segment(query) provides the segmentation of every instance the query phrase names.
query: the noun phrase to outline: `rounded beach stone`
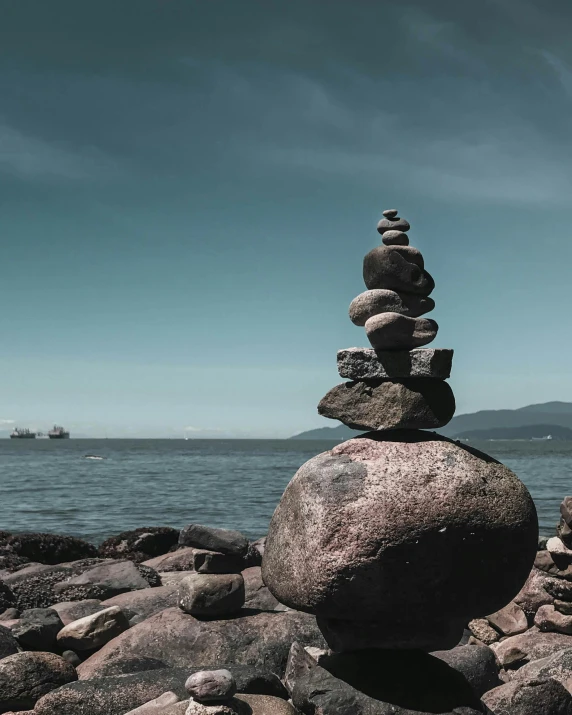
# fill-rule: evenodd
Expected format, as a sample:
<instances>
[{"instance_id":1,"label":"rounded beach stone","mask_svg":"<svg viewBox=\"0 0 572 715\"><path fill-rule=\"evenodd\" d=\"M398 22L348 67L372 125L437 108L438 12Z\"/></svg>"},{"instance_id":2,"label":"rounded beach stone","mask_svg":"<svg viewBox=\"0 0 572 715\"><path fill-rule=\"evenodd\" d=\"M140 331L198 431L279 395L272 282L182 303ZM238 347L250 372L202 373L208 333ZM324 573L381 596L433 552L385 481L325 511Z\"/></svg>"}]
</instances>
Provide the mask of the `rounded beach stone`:
<instances>
[{"instance_id":1,"label":"rounded beach stone","mask_svg":"<svg viewBox=\"0 0 572 715\"><path fill-rule=\"evenodd\" d=\"M196 573L185 577L181 582L179 588L179 607L186 613L196 616L216 616L229 615L237 612L243 607L245 600L245 593L244 580L242 574L202 574Z\"/></svg>"},{"instance_id":2,"label":"rounded beach stone","mask_svg":"<svg viewBox=\"0 0 572 715\"><path fill-rule=\"evenodd\" d=\"M396 313L411 317L418 317L433 310L435 306L433 299L413 294L399 293L395 291L386 289L376 289L363 292L352 301L349 308L349 318L355 325L364 326L367 320L376 315L389 312Z\"/></svg>"},{"instance_id":3,"label":"rounded beach stone","mask_svg":"<svg viewBox=\"0 0 572 715\"><path fill-rule=\"evenodd\" d=\"M45 652L20 652L0 660L0 702L3 713L11 709L18 711L33 708L36 702L45 694L77 679L76 669L58 655Z\"/></svg>"},{"instance_id":4,"label":"rounded beach stone","mask_svg":"<svg viewBox=\"0 0 572 715\"><path fill-rule=\"evenodd\" d=\"M468 621L496 611L512 599L528 578L536 552L538 525L534 503L525 487L511 470L485 454L435 434L407 430L369 434L343 443L303 464L288 486L271 520L262 569L264 582L282 604L326 618L388 624L386 637L380 627L373 635L368 647L445 649L451 647L452 628L457 628L457 643ZM442 641L433 633L425 637L435 621L450 625Z\"/></svg>"},{"instance_id":5,"label":"rounded beach stone","mask_svg":"<svg viewBox=\"0 0 572 715\"><path fill-rule=\"evenodd\" d=\"M427 429L442 427L452 419L455 411L455 399L450 385L442 380L430 378L411 378L398 380L372 380L341 383L332 389L323 397L318 406L319 415L338 420L352 428L362 430Z\"/></svg>"},{"instance_id":6,"label":"rounded beach stone","mask_svg":"<svg viewBox=\"0 0 572 715\"><path fill-rule=\"evenodd\" d=\"M188 693L195 699L201 701L216 701L227 700L231 698L235 695L237 689L235 681L230 671L223 669L217 670L205 670L194 673L186 680L185 687Z\"/></svg>"},{"instance_id":7,"label":"rounded beach stone","mask_svg":"<svg viewBox=\"0 0 572 715\"><path fill-rule=\"evenodd\" d=\"M392 219L384 218L379 221L377 227L377 231L382 235L386 232L390 230L396 230L400 231L405 232L409 231L411 227L408 221L402 218L398 218Z\"/></svg>"},{"instance_id":8,"label":"rounded beach stone","mask_svg":"<svg viewBox=\"0 0 572 715\"><path fill-rule=\"evenodd\" d=\"M409 246L392 246L377 246L365 256L363 266L363 276L365 284L368 289L388 289L427 296L431 293L435 286L433 279L424 269L422 255L416 250Z\"/></svg>"},{"instance_id":9,"label":"rounded beach stone","mask_svg":"<svg viewBox=\"0 0 572 715\"><path fill-rule=\"evenodd\" d=\"M383 216L387 219L393 220L394 219L398 216L398 210L396 209L389 209L383 211Z\"/></svg>"},{"instance_id":10,"label":"rounded beach stone","mask_svg":"<svg viewBox=\"0 0 572 715\"><path fill-rule=\"evenodd\" d=\"M81 651L99 648L129 628L129 621L124 612L118 606L112 606L72 622L61 629L57 636L58 642L62 648Z\"/></svg>"},{"instance_id":11,"label":"rounded beach stone","mask_svg":"<svg viewBox=\"0 0 572 715\"><path fill-rule=\"evenodd\" d=\"M407 350L425 345L431 342L435 339L438 329L438 324L431 319L409 317L395 313L381 313L368 319L365 325L366 334L373 348L377 350Z\"/></svg>"},{"instance_id":12,"label":"rounded beach stone","mask_svg":"<svg viewBox=\"0 0 572 715\"><path fill-rule=\"evenodd\" d=\"M189 524L181 530L179 537L179 544L182 546L190 546L199 549L208 550L238 557L245 557L248 551L249 544L248 540L241 532L234 530L222 529L196 524Z\"/></svg>"},{"instance_id":13,"label":"rounded beach stone","mask_svg":"<svg viewBox=\"0 0 572 715\"><path fill-rule=\"evenodd\" d=\"M407 234L402 231L393 230L389 230L383 234L382 239L383 244L388 246L390 245L409 246L409 238Z\"/></svg>"}]
</instances>

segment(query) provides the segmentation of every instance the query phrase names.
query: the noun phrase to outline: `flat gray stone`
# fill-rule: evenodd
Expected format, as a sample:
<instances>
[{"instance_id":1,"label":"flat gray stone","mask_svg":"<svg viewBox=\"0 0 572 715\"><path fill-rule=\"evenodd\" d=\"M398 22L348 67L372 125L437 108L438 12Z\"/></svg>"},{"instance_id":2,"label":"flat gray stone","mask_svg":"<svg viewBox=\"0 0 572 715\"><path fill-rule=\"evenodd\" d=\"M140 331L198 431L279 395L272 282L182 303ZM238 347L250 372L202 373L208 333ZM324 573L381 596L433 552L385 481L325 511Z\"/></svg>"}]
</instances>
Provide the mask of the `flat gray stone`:
<instances>
[{"instance_id":1,"label":"flat gray stone","mask_svg":"<svg viewBox=\"0 0 572 715\"><path fill-rule=\"evenodd\" d=\"M393 312L412 317L418 317L433 310L436 305L432 298L406 293L400 293L387 289L372 289L359 294L351 303L349 309L349 318L355 325L364 326L369 318L381 313Z\"/></svg>"},{"instance_id":2,"label":"flat gray stone","mask_svg":"<svg viewBox=\"0 0 572 715\"><path fill-rule=\"evenodd\" d=\"M423 348L406 351L376 351L371 348L360 348L356 347L340 350L337 354L338 369L340 376L351 380L404 378L413 377L429 377L443 380L449 378L451 372L453 349L439 349Z\"/></svg>"}]
</instances>

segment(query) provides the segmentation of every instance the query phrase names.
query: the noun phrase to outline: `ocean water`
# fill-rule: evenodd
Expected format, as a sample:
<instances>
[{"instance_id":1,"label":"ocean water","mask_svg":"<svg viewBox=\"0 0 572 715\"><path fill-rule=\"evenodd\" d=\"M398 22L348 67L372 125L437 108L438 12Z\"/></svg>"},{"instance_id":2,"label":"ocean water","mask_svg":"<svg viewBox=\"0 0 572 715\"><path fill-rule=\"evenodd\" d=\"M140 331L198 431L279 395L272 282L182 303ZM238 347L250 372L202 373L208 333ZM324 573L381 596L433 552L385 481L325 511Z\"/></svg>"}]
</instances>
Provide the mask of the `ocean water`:
<instances>
[{"instance_id":1,"label":"ocean water","mask_svg":"<svg viewBox=\"0 0 572 715\"><path fill-rule=\"evenodd\" d=\"M263 440L75 440L57 441L39 440L0 440L0 529L8 531L41 531L75 535L96 542L121 531L143 526L164 525L179 528L191 522L241 530L253 539L265 535L271 515L285 487L298 468L311 457L334 446L334 441ZM489 441L470 444L498 459L515 471L529 489L536 503L542 534L552 534L559 517L559 503L564 496L572 493L572 442ZM103 460L85 459L88 454L101 455Z\"/></svg>"}]
</instances>

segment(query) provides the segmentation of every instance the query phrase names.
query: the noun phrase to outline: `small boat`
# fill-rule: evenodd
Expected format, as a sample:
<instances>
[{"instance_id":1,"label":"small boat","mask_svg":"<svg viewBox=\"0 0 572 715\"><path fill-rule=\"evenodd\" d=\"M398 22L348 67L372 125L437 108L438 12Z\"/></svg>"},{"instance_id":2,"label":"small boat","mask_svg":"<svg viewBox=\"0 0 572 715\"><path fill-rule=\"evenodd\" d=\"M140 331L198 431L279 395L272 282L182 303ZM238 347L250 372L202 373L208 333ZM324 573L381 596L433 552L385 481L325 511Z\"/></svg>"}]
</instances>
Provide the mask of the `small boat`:
<instances>
[{"instance_id":1,"label":"small boat","mask_svg":"<svg viewBox=\"0 0 572 715\"><path fill-rule=\"evenodd\" d=\"M89 455L84 455L85 460L86 459L97 460L103 460L104 458L103 456L95 455L87 454Z\"/></svg>"}]
</instances>

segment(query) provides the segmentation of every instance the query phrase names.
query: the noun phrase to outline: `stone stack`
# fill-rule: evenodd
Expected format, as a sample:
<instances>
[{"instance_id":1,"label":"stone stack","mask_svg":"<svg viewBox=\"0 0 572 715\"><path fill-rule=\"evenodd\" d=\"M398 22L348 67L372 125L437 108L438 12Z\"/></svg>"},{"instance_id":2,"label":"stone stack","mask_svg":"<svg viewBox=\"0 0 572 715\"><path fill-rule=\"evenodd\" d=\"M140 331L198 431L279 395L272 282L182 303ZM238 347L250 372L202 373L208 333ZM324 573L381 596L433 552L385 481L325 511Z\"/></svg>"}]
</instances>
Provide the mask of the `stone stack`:
<instances>
[{"instance_id":1,"label":"stone stack","mask_svg":"<svg viewBox=\"0 0 572 715\"><path fill-rule=\"evenodd\" d=\"M436 336L437 323L418 317L432 309L433 278L425 271L421 254L408 245L409 224L392 209L379 224L384 246L374 249L364 260L364 277L368 290L351 302L350 317L364 327L374 349L355 348L339 352L340 374L352 380L331 390L320 403L319 412L358 429L373 429L305 462L289 483L271 520L262 563L262 579L280 603L314 615L328 645L336 656L327 667L312 669L305 686L308 693L352 682L353 698L367 697L368 714L394 712L460 712L463 698L443 707L421 700L409 709L410 687L374 691L358 674L375 662L385 672L383 663L399 662L401 668L439 673L439 691L447 691L447 676L433 660L420 658L419 652L451 649L461 640L466 624L504 608L524 585L535 558L538 535L537 515L531 496L515 474L487 454L422 429L446 424L454 413L454 398L446 380L450 371L452 350L419 349ZM310 705L301 694L296 704L305 712ZM340 711L324 704L323 715ZM478 705L462 712L481 712Z\"/></svg>"},{"instance_id":2,"label":"stone stack","mask_svg":"<svg viewBox=\"0 0 572 715\"><path fill-rule=\"evenodd\" d=\"M338 352L338 369L341 377L351 380L335 387L327 393L318 406L319 413L326 417L339 420L350 427L361 430L382 430L402 428L425 429L442 427L450 421L455 411L455 402L452 390L445 381L450 375L453 351L448 349L421 349L436 337L438 326L434 320L419 317L433 310L435 303L429 296L436 284L425 269L422 254L410 245L407 233L411 224L397 216L397 210L386 210L377 227L384 245L375 248L364 258L363 275L367 290L356 297L350 305L349 314L353 323L364 327L372 348L349 348Z\"/></svg>"}]
</instances>

